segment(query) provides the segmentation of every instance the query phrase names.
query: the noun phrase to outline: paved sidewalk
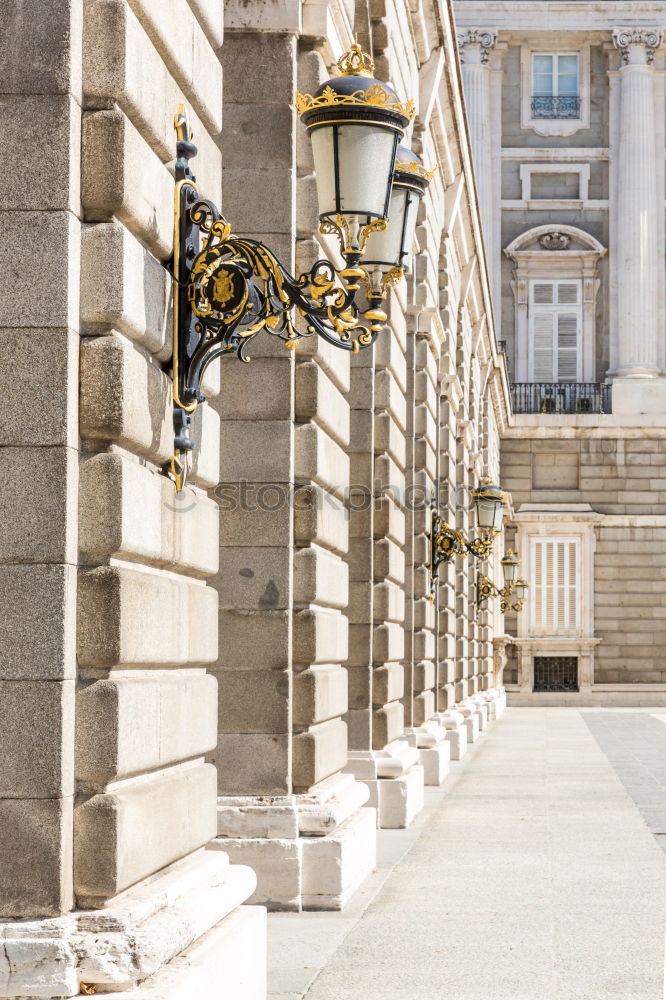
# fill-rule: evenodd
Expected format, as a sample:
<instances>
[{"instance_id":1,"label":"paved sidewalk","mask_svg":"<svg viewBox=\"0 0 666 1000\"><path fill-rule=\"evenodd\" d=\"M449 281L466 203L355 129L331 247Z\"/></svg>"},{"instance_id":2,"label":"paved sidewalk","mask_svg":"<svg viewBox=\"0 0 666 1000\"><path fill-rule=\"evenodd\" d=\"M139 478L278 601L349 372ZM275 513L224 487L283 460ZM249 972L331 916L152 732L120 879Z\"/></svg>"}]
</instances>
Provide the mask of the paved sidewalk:
<instances>
[{"instance_id":1,"label":"paved sidewalk","mask_svg":"<svg viewBox=\"0 0 666 1000\"><path fill-rule=\"evenodd\" d=\"M661 740L666 751L666 725L651 711L516 708L508 711L456 769L445 794L431 792L429 813L411 830L379 834L384 858L379 871L343 914L275 914L269 919L273 1000L460 1000L662 1000L664 940L666 928L666 857L623 783L630 777L652 801L640 805L666 815L666 760L660 757ZM639 765L652 771L647 777L633 758L646 744L651 748Z\"/></svg>"}]
</instances>

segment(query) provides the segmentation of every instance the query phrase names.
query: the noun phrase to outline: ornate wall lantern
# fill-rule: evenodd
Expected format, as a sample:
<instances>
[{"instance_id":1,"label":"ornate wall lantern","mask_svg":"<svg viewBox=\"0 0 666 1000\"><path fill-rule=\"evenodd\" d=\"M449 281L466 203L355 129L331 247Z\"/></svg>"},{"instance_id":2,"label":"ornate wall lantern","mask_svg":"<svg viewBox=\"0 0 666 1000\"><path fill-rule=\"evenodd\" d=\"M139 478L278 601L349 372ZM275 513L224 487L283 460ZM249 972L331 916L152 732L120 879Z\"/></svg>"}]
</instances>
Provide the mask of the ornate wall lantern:
<instances>
[{"instance_id":1,"label":"ornate wall lantern","mask_svg":"<svg viewBox=\"0 0 666 1000\"><path fill-rule=\"evenodd\" d=\"M522 611L527 595L529 585L522 577L518 577L519 569L519 561L513 550L508 550L501 562L504 580L504 586L500 588L484 575L480 574L477 579L477 608L481 608L490 597L500 597L500 608L503 613L511 610L518 613Z\"/></svg>"},{"instance_id":2,"label":"ornate wall lantern","mask_svg":"<svg viewBox=\"0 0 666 1000\"><path fill-rule=\"evenodd\" d=\"M431 512L430 551L430 565L431 593L434 593L438 574L438 568L441 562L450 562L456 554L465 557L470 553L480 559L487 559L492 552L494 538L502 529L507 499L505 494L487 475L471 494L475 505L477 523L480 533L479 537L469 540L460 532L450 526L439 514L433 501Z\"/></svg>"},{"instance_id":3,"label":"ornate wall lantern","mask_svg":"<svg viewBox=\"0 0 666 1000\"><path fill-rule=\"evenodd\" d=\"M292 349L301 338L317 335L339 348L355 352L373 344L388 319L382 305L389 284L403 277L402 260L408 249L409 228L416 220L412 201L402 204L391 198L398 145L415 112L413 102L402 103L391 87L374 79L372 59L356 44L337 62L341 75L326 82L312 95L296 95L296 107L311 136L319 200L320 232L337 235L344 267L339 269L326 259L318 260L309 272L294 278L267 247L255 240L238 238L213 202L200 196L189 163L197 151L182 106L175 117L177 140L175 220L173 272L176 286L174 295L173 360L175 452L170 467L178 491L184 489L193 450L192 421L195 408L206 399L200 387L205 370L217 357L235 355L246 362L245 350L252 338L264 328ZM372 272L361 265L371 234L385 233L392 240L396 225L400 232L399 247L380 248L379 254L393 253L388 272L373 254ZM416 172L411 191L422 196L427 179ZM363 285L366 302L360 306L355 297ZM397 215L388 223L394 204Z\"/></svg>"}]
</instances>

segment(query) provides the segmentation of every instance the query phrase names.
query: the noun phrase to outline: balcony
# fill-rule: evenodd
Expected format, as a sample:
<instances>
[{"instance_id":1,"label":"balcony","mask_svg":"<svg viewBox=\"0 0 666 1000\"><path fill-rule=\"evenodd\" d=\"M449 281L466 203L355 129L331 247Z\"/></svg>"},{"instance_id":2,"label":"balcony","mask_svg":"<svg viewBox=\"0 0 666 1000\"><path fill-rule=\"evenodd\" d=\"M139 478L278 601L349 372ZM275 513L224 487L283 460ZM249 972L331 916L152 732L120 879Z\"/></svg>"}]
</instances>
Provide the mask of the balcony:
<instances>
[{"instance_id":1,"label":"balcony","mask_svg":"<svg viewBox=\"0 0 666 1000\"><path fill-rule=\"evenodd\" d=\"M602 414L611 412L611 386L599 383L556 383L535 382L531 383L511 383L512 408L515 414Z\"/></svg>"},{"instance_id":2,"label":"balcony","mask_svg":"<svg viewBox=\"0 0 666 1000\"><path fill-rule=\"evenodd\" d=\"M534 96L531 100L532 119L543 119L547 120L560 119L580 119L580 98L576 96Z\"/></svg>"}]
</instances>

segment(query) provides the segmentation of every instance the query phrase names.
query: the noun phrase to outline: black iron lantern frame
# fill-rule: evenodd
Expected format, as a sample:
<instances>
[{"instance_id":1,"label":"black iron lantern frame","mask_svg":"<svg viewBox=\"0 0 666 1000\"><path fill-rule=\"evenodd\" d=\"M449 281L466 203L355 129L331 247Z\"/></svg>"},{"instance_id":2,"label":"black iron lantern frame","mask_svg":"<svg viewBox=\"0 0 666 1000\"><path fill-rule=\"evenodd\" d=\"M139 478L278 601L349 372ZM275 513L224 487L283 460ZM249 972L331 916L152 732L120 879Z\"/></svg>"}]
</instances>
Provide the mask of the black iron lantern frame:
<instances>
[{"instance_id":1,"label":"black iron lantern frame","mask_svg":"<svg viewBox=\"0 0 666 1000\"><path fill-rule=\"evenodd\" d=\"M174 454L169 467L179 493L185 486L195 442L192 435L194 411L206 399L201 387L205 371L216 358L234 355L246 362L249 342L263 329L293 349L300 339L315 335L344 350L355 352L373 345L388 319L382 305L390 281L374 288L361 262L371 232L386 229L397 146L415 111L411 101L403 105L391 88L373 79L371 59L356 44L338 63L342 75L325 83L314 96L297 94L296 106L311 134L332 127L334 137L332 167L337 200L334 213L320 215L320 231L337 234L345 266L339 270L327 259L319 259L308 272L294 278L271 251L259 241L237 237L212 200L201 197L189 162L198 153L182 105L174 118L177 140L173 273L174 278L173 339ZM369 205L344 205L342 180L353 186L353 149L358 136L360 154L366 165L372 162L373 149L379 148L384 156L376 177L365 189ZM363 285L366 301L361 307L356 296ZM404 270L395 268L390 280L399 281ZM340 147L345 127L347 131L343 156ZM388 146L380 137L389 136Z\"/></svg>"}]
</instances>

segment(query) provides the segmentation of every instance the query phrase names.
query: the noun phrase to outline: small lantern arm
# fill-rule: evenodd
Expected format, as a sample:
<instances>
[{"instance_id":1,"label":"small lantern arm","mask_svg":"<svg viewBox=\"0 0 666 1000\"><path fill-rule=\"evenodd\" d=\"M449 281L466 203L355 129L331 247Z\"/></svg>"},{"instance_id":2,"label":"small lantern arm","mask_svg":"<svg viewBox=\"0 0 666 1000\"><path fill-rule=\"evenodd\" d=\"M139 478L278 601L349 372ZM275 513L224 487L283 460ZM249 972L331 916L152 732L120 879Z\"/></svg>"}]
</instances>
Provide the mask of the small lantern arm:
<instances>
[{"instance_id":1,"label":"small lantern arm","mask_svg":"<svg viewBox=\"0 0 666 1000\"><path fill-rule=\"evenodd\" d=\"M415 112L412 102L402 103L391 88L373 78L373 62L356 43L337 63L341 75L326 82L312 95L296 95L296 107L311 136L319 201L320 232L337 235L344 264L339 270L327 259L319 259L309 272L294 278L262 242L236 237L214 203L200 196L189 162L197 153L182 105L175 117L177 140L174 252L173 365L175 447L170 469L178 491L184 489L195 444L192 435L193 413L205 398L201 383L207 367L218 357L235 355L245 362L247 345L263 329L293 349L301 338L317 335L336 347L354 352L372 345L388 320L382 305L389 284L402 278L410 226L415 222L415 210L399 212L392 188L405 171L395 162L399 143ZM397 225L402 235L397 253L377 266L373 255L372 271L362 265L370 237L379 234L392 236ZM422 196L428 179L424 168L413 187L416 196ZM360 306L355 297L363 285L366 302ZM396 203L396 218L388 221Z\"/></svg>"},{"instance_id":2,"label":"small lantern arm","mask_svg":"<svg viewBox=\"0 0 666 1000\"><path fill-rule=\"evenodd\" d=\"M477 488L471 494L475 504L479 536L470 540L462 533L453 528L439 515L434 498L431 505L430 556L430 584L431 596L435 591L440 562L450 562L456 554L465 557L470 553L480 559L487 559L492 552L494 538L502 529L507 500L506 494L497 486L493 484L489 476L485 476Z\"/></svg>"}]
</instances>

